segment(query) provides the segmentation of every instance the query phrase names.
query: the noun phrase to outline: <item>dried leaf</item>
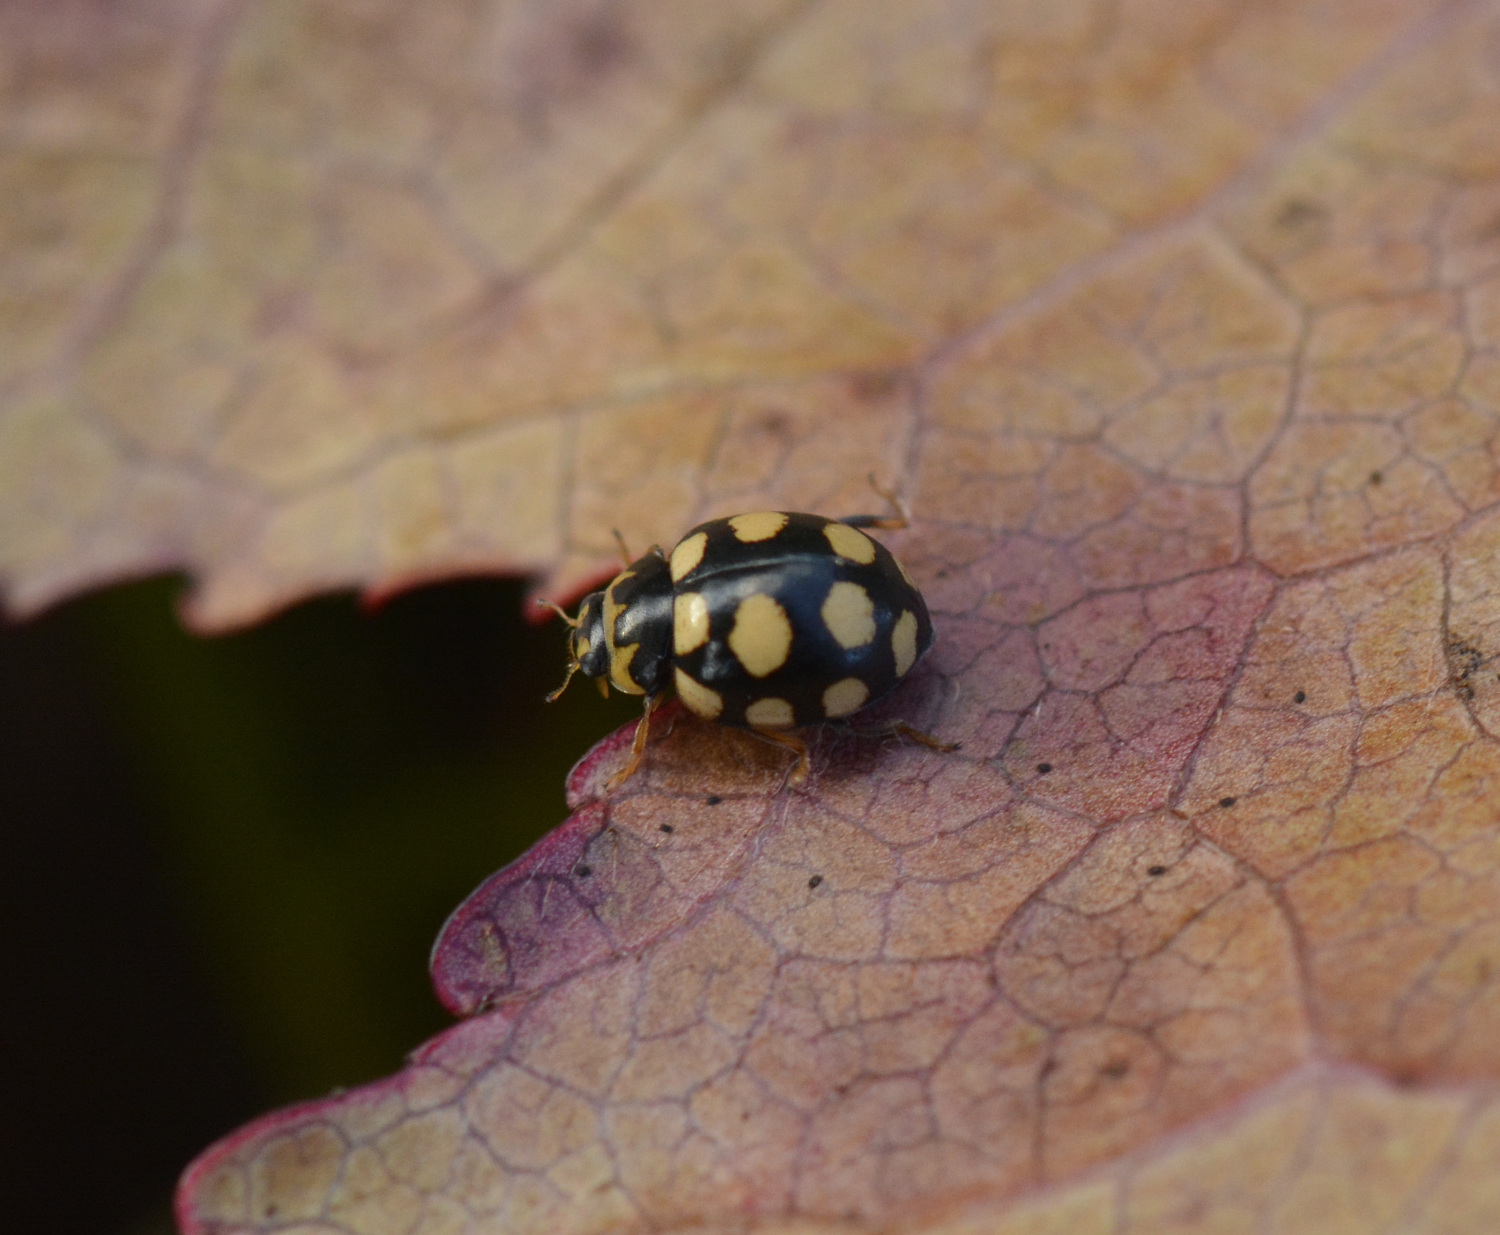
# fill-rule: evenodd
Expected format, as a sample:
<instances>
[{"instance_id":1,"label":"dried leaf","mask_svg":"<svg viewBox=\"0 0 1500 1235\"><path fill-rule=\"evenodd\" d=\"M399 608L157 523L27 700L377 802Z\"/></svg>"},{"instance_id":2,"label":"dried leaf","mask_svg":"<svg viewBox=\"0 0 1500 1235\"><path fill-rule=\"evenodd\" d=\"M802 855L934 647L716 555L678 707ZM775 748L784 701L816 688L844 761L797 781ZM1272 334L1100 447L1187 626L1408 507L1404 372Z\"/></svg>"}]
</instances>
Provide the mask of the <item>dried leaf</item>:
<instances>
[{"instance_id":1,"label":"dried leaf","mask_svg":"<svg viewBox=\"0 0 1500 1235\"><path fill-rule=\"evenodd\" d=\"M919 517L894 543L933 603L939 645L887 709L964 746L956 755L824 733L806 794L780 789L780 752L666 712L645 773L614 798L599 796L627 735L601 745L573 776L574 817L455 913L433 956L439 996L466 1019L388 1081L267 1118L208 1151L184 1181L183 1226L201 1231L941 1232L1484 1231L1500 1226L1500 970L1498 437L1500 382L1500 9L1491 3L823 4L556 4L523 8L310 3L77 4L0 14L11 115L0 174L12 188L0 317L0 568L18 610L112 575L185 564L201 581L190 614L204 628L245 621L319 587L383 588L464 569L536 570L560 594L599 574L615 525L635 544L666 541L697 518L763 505L841 512L866 505L865 472L900 482Z\"/></svg>"}]
</instances>

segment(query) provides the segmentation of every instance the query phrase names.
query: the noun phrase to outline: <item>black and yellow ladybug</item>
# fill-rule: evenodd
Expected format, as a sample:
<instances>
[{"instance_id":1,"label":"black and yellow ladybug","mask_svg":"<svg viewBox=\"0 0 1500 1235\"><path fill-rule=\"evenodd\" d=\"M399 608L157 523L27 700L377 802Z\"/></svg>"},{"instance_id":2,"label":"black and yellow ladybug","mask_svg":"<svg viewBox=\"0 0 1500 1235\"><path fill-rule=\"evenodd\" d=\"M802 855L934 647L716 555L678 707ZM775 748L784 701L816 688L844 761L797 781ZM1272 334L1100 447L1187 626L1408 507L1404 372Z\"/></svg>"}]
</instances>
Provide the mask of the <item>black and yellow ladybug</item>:
<instances>
[{"instance_id":1,"label":"black and yellow ladybug","mask_svg":"<svg viewBox=\"0 0 1500 1235\"><path fill-rule=\"evenodd\" d=\"M575 618L558 611L574 628L567 679L549 698L557 698L577 671L627 693L645 696L646 713L637 728L630 762L610 783L618 785L635 771L643 757L650 716L672 687L686 708L705 720L750 729L797 752L792 784L804 781L809 767L806 745L786 730L849 716L889 692L931 646L934 628L921 593L891 553L859 528L904 528L907 515L857 516L835 520L807 513L759 511L708 521L689 531L667 554L657 547L627 565L606 587L583 598ZM952 749L899 722L889 727L938 748Z\"/></svg>"}]
</instances>

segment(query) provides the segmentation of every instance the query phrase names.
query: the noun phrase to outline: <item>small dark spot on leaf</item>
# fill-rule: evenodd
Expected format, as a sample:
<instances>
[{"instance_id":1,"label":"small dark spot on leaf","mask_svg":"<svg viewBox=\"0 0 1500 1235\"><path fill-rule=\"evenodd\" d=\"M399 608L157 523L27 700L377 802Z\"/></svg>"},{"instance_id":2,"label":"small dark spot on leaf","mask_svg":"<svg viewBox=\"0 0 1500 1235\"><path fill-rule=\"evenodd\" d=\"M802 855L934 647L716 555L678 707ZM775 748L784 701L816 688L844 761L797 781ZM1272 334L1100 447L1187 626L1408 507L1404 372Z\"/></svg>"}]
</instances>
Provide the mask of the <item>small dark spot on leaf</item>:
<instances>
[{"instance_id":1,"label":"small dark spot on leaf","mask_svg":"<svg viewBox=\"0 0 1500 1235\"><path fill-rule=\"evenodd\" d=\"M723 800L721 796L717 795L709 795L705 800L706 804L712 806L720 804Z\"/></svg>"},{"instance_id":2,"label":"small dark spot on leaf","mask_svg":"<svg viewBox=\"0 0 1500 1235\"><path fill-rule=\"evenodd\" d=\"M1051 764L1046 762L1038 763L1036 771L1040 774L1045 775L1051 772L1052 768Z\"/></svg>"},{"instance_id":3,"label":"small dark spot on leaf","mask_svg":"<svg viewBox=\"0 0 1500 1235\"><path fill-rule=\"evenodd\" d=\"M588 76L597 77L614 68L626 60L630 49L629 43L621 28L611 20L593 20L581 24L572 34L571 51L580 69Z\"/></svg>"},{"instance_id":4,"label":"small dark spot on leaf","mask_svg":"<svg viewBox=\"0 0 1500 1235\"><path fill-rule=\"evenodd\" d=\"M1320 203L1303 198L1290 198L1283 204L1274 217L1273 226L1283 230L1295 230L1326 219L1328 209Z\"/></svg>"},{"instance_id":5,"label":"small dark spot on leaf","mask_svg":"<svg viewBox=\"0 0 1500 1235\"><path fill-rule=\"evenodd\" d=\"M815 889L822 883L823 878L820 874L816 874L809 878L808 883L809 889Z\"/></svg>"},{"instance_id":6,"label":"small dark spot on leaf","mask_svg":"<svg viewBox=\"0 0 1500 1235\"><path fill-rule=\"evenodd\" d=\"M940 568L936 571L936 577L941 578L946 578L948 574L948 570L946 567Z\"/></svg>"},{"instance_id":7,"label":"small dark spot on leaf","mask_svg":"<svg viewBox=\"0 0 1500 1235\"><path fill-rule=\"evenodd\" d=\"M264 294L251 321L251 328L259 335L265 336L275 334L286 328L298 325L304 308L297 293L288 287L273 287Z\"/></svg>"},{"instance_id":8,"label":"small dark spot on leaf","mask_svg":"<svg viewBox=\"0 0 1500 1235\"><path fill-rule=\"evenodd\" d=\"M1039 1074L1041 1078L1045 1078L1057 1069L1058 1065L1058 1061L1053 1057L1048 1056L1041 1064L1039 1070Z\"/></svg>"},{"instance_id":9,"label":"small dark spot on leaf","mask_svg":"<svg viewBox=\"0 0 1500 1235\"><path fill-rule=\"evenodd\" d=\"M863 402L874 402L887 397L895 391L900 383L900 374L888 371L883 372L867 372L855 374L850 380L851 393Z\"/></svg>"},{"instance_id":10,"label":"small dark spot on leaf","mask_svg":"<svg viewBox=\"0 0 1500 1235\"><path fill-rule=\"evenodd\" d=\"M1225 796L1219 800L1219 806L1226 809L1235 805L1237 800L1234 796Z\"/></svg>"},{"instance_id":11,"label":"small dark spot on leaf","mask_svg":"<svg viewBox=\"0 0 1500 1235\"><path fill-rule=\"evenodd\" d=\"M671 824L660 824L660 831L669 834L673 833L675 829Z\"/></svg>"},{"instance_id":12,"label":"small dark spot on leaf","mask_svg":"<svg viewBox=\"0 0 1500 1235\"><path fill-rule=\"evenodd\" d=\"M1461 700L1470 701L1475 697L1474 679L1490 659L1476 646L1463 639L1455 638L1450 641L1447 648L1450 681Z\"/></svg>"},{"instance_id":13,"label":"small dark spot on leaf","mask_svg":"<svg viewBox=\"0 0 1500 1235\"><path fill-rule=\"evenodd\" d=\"M776 408L764 408L750 421L749 430L762 436L789 442L793 435L793 427L790 416L784 411Z\"/></svg>"},{"instance_id":14,"label":"small dark spot on leaf","mask_svg":"<svg viewBox=\"0 0 1500 1235\"><path fill-rule=\"evenodd\" d=\"M1165 874L1168 868L1163 865L1154 865L1149 867L1147 873L1154 878Z\"/></svg>"},{"instance_id":15,"label":"small dark spot on leaf","mask_svg":"<svg viewBox=\"0 0 1500 1235\"><path fill-rule=\"evenodd\" d=\"M592 868L587 865L581 864L574 869L574 874L581 878L588 878L592 873Z\"/></svg>"},{"instance_id":16,"label":"small dark spot on leaf","mask_svg":"<svg viewBox=\"0 0 1500 1235\"><path fill-rule=\"evenodd\" d=\"M1369 479L1370 484L1378 486L1383 483L1383 473L1379 470L1370 472Z\"/></svg>"},{"instance_id":17,"label":"small dark spot on leaf","mask_svg":"<svg viewBox=\"0 0 1500 1235\"><path fill-rule=\"evenodd\" d=\"M576 2L551 6L546 20L537 22L523 42L510 76L516 95L515 104L520 117L534 138L541 139L549 132L554 115L562 108L596 98L601 85L620 73L638 57L634 42L615 5Z\"/></svg>"},{"instance_id":18,"label":"small dark spot on leaf","mask_svg":"<svg viewBox=\"0 0 1500 1235\"><path fill-rule=\"evenodd\" d=\"M1307 697L1305 691L1302 690L1298 690L1293 697L1295 703L1300 704L1305 702Z\"/></svg>"},{"instance_id":19,"label":"small dark spot on leaf","mask_svg":"<svg viewBox=\"0 0 1500 1235\"><path fill-rule=\"evenodd\" d=\"M1112 1079L1120 1079L1127 1075L1131 1069L1128 1060L1114 1060L1101 1067L1101 1074Z\"/></svg>"}]
</instances>

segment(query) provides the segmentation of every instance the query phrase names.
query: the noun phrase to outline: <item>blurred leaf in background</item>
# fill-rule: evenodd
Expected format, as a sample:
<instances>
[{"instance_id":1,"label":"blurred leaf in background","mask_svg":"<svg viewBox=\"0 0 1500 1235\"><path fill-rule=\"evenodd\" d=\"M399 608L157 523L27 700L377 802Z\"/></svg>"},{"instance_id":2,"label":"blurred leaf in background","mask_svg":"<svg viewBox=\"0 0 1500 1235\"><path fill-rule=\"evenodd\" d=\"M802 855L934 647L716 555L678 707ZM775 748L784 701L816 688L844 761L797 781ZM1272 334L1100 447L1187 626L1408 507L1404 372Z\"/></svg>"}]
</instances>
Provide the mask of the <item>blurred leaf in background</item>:
<instances>
[{"instance_id":1,"label":"blurred leaf in background","mask_svg":"<svg viewBox=\"0 0 1500 1235\"><path fill-rule=\"evenodd\" d=\"M563 818L562 776L595 739L637 714L633 702L575 691L550 707L542 701L563 667L560 628L523 620L521 584L479 578L399 595L372 612L347 595L310 601L253 630L208 640L185 633L172 608L179 582L160 579L113 589L0 633L0 686L6 701L0 747L5 939L4 990L27 1015L4 1017L7 1144L5 1207L24 1229L111 1230L165 1206L178 1169L201 1144L262 1107L389 1073L410 1047L448 1023L427 985L426 954L447 912L476 884ZM59 1161L76 1163L75 1186L61 1197L51 1185Z\"/></svg>"}]
</instances>

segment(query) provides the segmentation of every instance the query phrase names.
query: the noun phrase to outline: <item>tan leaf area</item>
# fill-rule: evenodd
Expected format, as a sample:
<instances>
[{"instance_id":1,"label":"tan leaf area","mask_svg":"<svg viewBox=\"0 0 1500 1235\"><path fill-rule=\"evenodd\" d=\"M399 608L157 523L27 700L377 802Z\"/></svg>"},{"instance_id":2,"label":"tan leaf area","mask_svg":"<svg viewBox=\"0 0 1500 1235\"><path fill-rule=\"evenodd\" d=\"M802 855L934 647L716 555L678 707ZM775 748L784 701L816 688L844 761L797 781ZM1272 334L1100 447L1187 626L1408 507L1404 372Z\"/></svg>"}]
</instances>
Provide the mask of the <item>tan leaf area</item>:
<instances>
[{"instance_id":1,"label":"tan leaf area","mask_svg":"<svg viewBox=\"0 0 1500 1235\"><path fill-rule=\"evenodd\" d=\"M666 543L699 518L764 506L842 513L869 506L866 472L900 485L918 517L890 539L932 603L937 646L882 712L963 745L948 755L876 737L821 732L805 790L786 789L784 752L664 709L642 775L606 797L629 734L606 741L574 773L570 821L459 907L433 954L438 997L465 1019L391 1080L266 1118L208 1151L186 1177L179 1212L189 1233L796 1233L1492 1232L1500 1220L1500 4L1383 0L933 3L378 3L373 0L25 0L0 10L0 186L0 577L17 612L110 577L177 566L194 573L193 622L222 628L333 585L381 590L466 570L530 571L561 596L608 568L614 526L633 544Z\"/></svg>"}]
</instances>

